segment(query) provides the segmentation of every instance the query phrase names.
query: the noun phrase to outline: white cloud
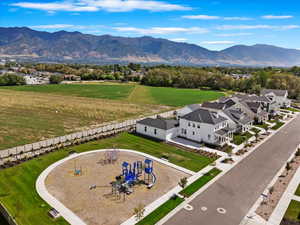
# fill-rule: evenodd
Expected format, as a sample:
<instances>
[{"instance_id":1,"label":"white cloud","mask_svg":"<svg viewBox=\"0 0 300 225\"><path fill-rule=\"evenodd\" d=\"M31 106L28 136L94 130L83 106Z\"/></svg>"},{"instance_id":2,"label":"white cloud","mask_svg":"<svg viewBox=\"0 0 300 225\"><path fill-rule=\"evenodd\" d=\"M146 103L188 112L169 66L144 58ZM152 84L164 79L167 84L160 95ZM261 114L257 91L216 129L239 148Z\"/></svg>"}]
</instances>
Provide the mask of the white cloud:
<instances>
[{"instance_id":1,"label":"white cloud","mask_svg":"<svg viewBox=\"0 0 300 225\"><path fill-rule=\"evenodd\" d=\"M237 16L231 17L224 17L218 16L202 15L185 15L181 17L186 19L201 20L226 20L231 21L236 20L241 21L252 20L252 18L246 17L235 17Z\"/></svg>"},{"instance_id":2,"label":"white cloud","mask_svg":"<svg viewBox=\"0 0 300 225\"><path fill-rule=\"evenodd\" d=\"M37 29L58 29L73 28L74 26L75 25L67 24L54 24L50 25L38 25L30 26L30 28Z\"/></svg>"},{"instance_id":3,"label":"white cloud","mask_svg":"<svg viewBox=\"0 0 300 225\"><path fill-rule=\"evenodd\" d=\"M235 42L231 41L205 41L201 42L201 44L212 45L228 45L235 44Z\"/></svg>"},{"instance_id":4,"label":"white cloud","mask_svg":"<svg viewBox=\"0 0 300 225\"><path fill-rule=\"evenodd\" d=\"M280 26L268 25L225 25L217 27L218 30L243 30L260 29L266 29L281 30L285 30L296 29L300 28L300 26L298 25L284 25Z\"/></svg>"},{"instance_id":5,"label":"white cloud","mask_svg":"<svg viewBox=\"0 0 300 225\"><path fill-rule=\"evenodd\" d=\"M227 20L231 21L229 20L233 21L235 20L238 21L244 21L253 20L253 18L245 17L225 17L222 19Z\"/></svg>"},{"instance_id":6,"label":"white cloud","mask_svg":"<svg viewBox=\"0 0 300 225\"><path fill-rule=\"evenodd\" d=\"M67 29L69 28L81 30L88 29L104 28L106 26L100 25L80 25L64 24L50 24L46 25L36 25L30 26L30 28L35 29Z\"/></svg>"},{"instance_id":7,"label":"white cloud","mask_svg":"<svg viewBox=\"0 0 300 225\"><path fill-rule=\"evenodd\" d=\"M226 33L224 34L218 34L215 36L224 37L232 37L245 36L249 36L254 34L252 33Z\"/></svg>"},{"instance_id":8,"label":"white cloud","mask_svg":"<svg viewBox=\"0 0 300 225\"><path fill-rule=\"evenodd\" d=\"M167 2L152 0L71 0L67 1L59 1L51 3L37 2L21 2L10 4L14 6L25 8L42 10L49 11L74 11L72 12L86 11L90 12L102 10L113 12L125 12L135 10L160 11L188 10L191 10L191 8L186 6L168 3Z\"/></svg>"},{"instance_id":9,"label":"white cloud","mask_svg":"<svg viewBox=\"0 0 300 225\"><path fill-rule=\"evenodd\" d=\"M98 11L98 8L93 6L83 5L76 4L68 2L64 2L48 3L38 3L24 2L20 2L18 3L14 3L10 5L20 7L22 8L35 9L53 12L56 11L71 11L75 12L84 11L90 11L88 12L94 11Z\"/></svg>"},{"instance_id":10,"label":"white cloud","mask_svg":"<svg viewBox=\"0 0 300 225\"><path fill-rule=\"evenodd\" d=\"M185 42L188 40L185 38L174 38L172 39L168 39L175 42Z\"/></svg>"},{"instance_id":11,"label":"white cloud","mask_svg":"<svg viewBox=\"0 0 300 225\"><path fill-rule=\"evenodd\" d=\"M276 15L265 15L261 17L264 19L290 19L294 17L291 15L278 15L280 16Z\"/></svg>"},{"instance_id":12,"label":"white cloud","mask_svg":"<svg viewBox=\"0 0 300 225\"><path fill-rule=\"evenodd\" d=\"M138 33L138 34L147 35L162 34L166 34L183 33L181 32L198 34L204 33L207 33L208 31L207 29L199 27L192 27L188 28L178 27L154 27L143 29L145 28L127 27L115 27L114 30L121 32Z\"/></svg>"},{"instance_id":13,"label":"white cloud","mask_svg":"<svg viewBox=\"0 0 300 225\"><path fill-rule=\"evenodd\" d=\"M201 15L184 15L186 16L182 16L182 18L189 19L205 20L216 20L221 18L218 16Z\"/></svg>"}]
</instances>

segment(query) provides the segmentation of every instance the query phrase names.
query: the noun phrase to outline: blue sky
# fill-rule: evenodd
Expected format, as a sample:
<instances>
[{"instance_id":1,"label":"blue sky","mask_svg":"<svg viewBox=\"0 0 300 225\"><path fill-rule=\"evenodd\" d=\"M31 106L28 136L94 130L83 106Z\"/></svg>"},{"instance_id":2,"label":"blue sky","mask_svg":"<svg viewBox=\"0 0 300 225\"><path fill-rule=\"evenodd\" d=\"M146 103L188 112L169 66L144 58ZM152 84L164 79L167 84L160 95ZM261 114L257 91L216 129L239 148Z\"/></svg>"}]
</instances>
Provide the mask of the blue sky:
<instances>
[{"instance_id":1,"label":"blue sky","mask_svg":"<svg viewBox=\"0 0 300 225\"><path fill-rule=\"evenodd\" d=\"M253 0L249 1L233 0L148 0L57 0L53 1L45 0L0 0L0 27L26 26L37 30L54 32L59 30L74 31L98 35L107 34L132 37L145 36L150 36L197 44L206 48L216 50L222 49L239 44L253 45L258 43L275 45L283 47L300 49L300 7L299 0Z\"/></svg>"}]
</instances>

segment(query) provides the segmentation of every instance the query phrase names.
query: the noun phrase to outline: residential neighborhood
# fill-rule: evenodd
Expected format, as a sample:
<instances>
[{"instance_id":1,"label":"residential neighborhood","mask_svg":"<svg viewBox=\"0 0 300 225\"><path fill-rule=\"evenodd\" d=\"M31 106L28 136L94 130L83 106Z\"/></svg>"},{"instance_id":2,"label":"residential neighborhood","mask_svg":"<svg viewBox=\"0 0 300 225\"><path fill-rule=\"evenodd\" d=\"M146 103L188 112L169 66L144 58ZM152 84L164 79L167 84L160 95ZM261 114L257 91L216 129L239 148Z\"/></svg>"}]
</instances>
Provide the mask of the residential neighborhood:
<instances>
[{"instance_id":1,"label":"residential neighborhood","mask_svg":"<svg viewBox=\"0 0 300 225\"><path fill-rule=\"evenodd\" d=\"M300 225L300 0L266 1L207 0L203 1L187 0L2 0L0 5L0 225Z\"/></svg>"},{"instance_id":2,"label":"residential neighborhood","mask_svg":"<svg viewBox=\"0 0 300 225\"><path fill-rule=\"evenodd\" d=\"M242 134L250 131L253 126L260 126L268 121L280 116L283 113L279 110L290 107L290 102L287 90L270 90L266 89L261 91L261 95L237 94L227 97L223 97L215 101L196 104L186 106L174 112L174 118L167 119L165 118L147 118L137 122L137 127L136 132L142 135L165 141L178 137L199 143L202 143L214 146L223 146L233 140L234 135Z\"/></svg>"}]
</instances>

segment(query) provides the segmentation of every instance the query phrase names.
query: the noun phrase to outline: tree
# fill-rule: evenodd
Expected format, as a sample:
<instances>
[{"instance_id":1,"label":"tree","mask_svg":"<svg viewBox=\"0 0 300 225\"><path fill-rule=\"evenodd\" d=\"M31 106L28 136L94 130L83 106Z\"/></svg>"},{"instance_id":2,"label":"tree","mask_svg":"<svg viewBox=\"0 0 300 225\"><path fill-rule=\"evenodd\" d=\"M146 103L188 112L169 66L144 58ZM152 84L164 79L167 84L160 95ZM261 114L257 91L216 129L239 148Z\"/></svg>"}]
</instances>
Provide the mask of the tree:
<instances>
[{"instance_id":1,"label":"tree","mask_svg":"<svg viewBox=\"0 0 300 225\"><path fill-rule=\"evenodd\" d=\"M289 170L293 169L292 168L289 161L288 163L287 161L286 167L285 167L288 175Z\"/></svg>"},{"instance_id":2,"label":"tree","mask_svg":"<svg viewBox=\"0 0 300 225\"><path fill-rule=\"evenodd\" d=\"M139 221L144 215L145 210L145 206L143 204L139 204L135 209L134 207L134 214L137 221Z\"/></svg>"},{"instance_id":3,"label":"tree","mask_svg":"<svg viewBox=\"0 0 300 225\"><path fill-rule=\"evenodd\" d=\"M0 77L0 86L6 86L21 85L25 85L26 83L25 79L24 78L24 77L14 74L5 74L1 76Z\"/></svg>"},{"instance_id":4,"label":"tree","mask_svg":"<svg viewBox=\"0 0 300 225\"><path fill-rule=\"evenodd\" d=\"M185 188L187 184L188 180L187 182L187 177L183 177L183 179L182 177L178 183L181 188Z\"/></svg>"},{"instance_id":5,"label":"tree","mask_svg":"<svg viewBox=\"0 0 300 225\"><path fill-rule=\"evenodd\" d=\"M63 81L63 77L60 75L51 75L49 80L50 82L50 84L58 84L62 82Z\"/></svg>"}]
</instances>

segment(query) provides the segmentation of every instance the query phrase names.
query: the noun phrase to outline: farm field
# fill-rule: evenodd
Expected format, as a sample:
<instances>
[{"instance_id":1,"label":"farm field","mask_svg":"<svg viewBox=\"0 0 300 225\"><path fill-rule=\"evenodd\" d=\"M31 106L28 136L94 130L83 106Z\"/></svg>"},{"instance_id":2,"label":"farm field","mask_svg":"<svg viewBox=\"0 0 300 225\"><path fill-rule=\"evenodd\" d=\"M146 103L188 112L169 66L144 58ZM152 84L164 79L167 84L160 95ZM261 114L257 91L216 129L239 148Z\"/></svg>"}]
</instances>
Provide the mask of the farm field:
<instances>
[{"instance_id":1,"label":"farm field","mask_svg":"<svg viewBox=\"0 0 300 225\"><path fill-rule=\"evenodd\" d=\"M163 111L169 110L175 107L215 99L223 95L222 93L211 91L192 90L186 89L164 88L142 86L134 83L123 84L103 83L96 84L72 84L29 86L12 86L0 87L0 100L1 104L0 115L0 149L4 149L34 142L49 138L66 134L111 121L132 118L144 115L154 114Z\"/></svg>"},{"instance_id":2,"label":"farm field","mask_svg":"<svg viewBox=\"0 0 300 225\"><path fill-rule=\"evenodd\" d=\"M194 171L198 171L213 161L213 160L194 153L187 152L166 144L149 140L141 137L126 133L123 133L117 136L64 149L36 158L11 168L0 171L0 200L20 224L25 225L45 224L46 225L54 223L47 215L47 212L50 208L38 195L35 189L35 182L41 172L53 163L67 156L70 151L83 152L97 149L110 148L113 146L116 148L121 148L132 149L150 154L159 158L163 156L168 157L170 162ZM63 219L59 219L55 224L58 224L62 225L67 224Z\"/></svg>"},{"instance_id":3,"label":"farm field","mask_svg":"<svg viewBox=\"0 0 300 225\"><path fill-rule=\"evenodd\" d=\"M103 123L111 121L135 117L149 113L153 114L162 110L161 106L134 104L126 102L108 100L91 98L85 98L70 96L63 96L49 94L28 92L20 92L0 89L0 100L1 104L0 113L0 149L2 149L39 141L48 138L62 135Z\"/></svg>"}]
</instances>

